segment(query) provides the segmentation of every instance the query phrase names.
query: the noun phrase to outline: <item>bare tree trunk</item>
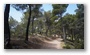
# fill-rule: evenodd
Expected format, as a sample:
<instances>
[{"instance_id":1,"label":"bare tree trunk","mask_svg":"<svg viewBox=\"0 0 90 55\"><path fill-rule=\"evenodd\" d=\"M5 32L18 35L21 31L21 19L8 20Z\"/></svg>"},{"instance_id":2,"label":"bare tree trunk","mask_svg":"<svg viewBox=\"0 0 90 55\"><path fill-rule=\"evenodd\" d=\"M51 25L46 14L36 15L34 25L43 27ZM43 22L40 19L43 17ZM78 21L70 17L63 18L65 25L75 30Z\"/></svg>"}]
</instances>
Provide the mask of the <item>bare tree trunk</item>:
<instances>
[{"instance_id":1,"label":"bare tree trunk","mask_svg":"<svg viewBox=\"0 0 90 55\"><path fill-rule=\"evenodd\" d=\"M60 16L62 23L61 24L63 31L62 29L63 34L63 36L62 34L64 41L66 37L65 28L63 25L62 16L62 15Z\"/></svg>"},{"instance_id":2,"label":"bare tree trunk","mask_svg":"<svg viewBox=\"0 0 90 55\"><path fill-rule=\"evenodd\" d=\"M35 17L33 15L32 22L32 36L33 34L34 28L33 30L34 23L34 19Z\"/></svg>"},{"instance_id":3,"label":"bare tree trunk","mask_svg":"<svg viewBox=\"0 0 90 55\"><path fill-rule=\"evenodd\" d=\"M48 30L46 28L46 37L47 35Z\"/></svg>"},{"instance_id":4,"label":"bare tree trunk","mask_svg":"<svg viewBox=\"0 0 90 55\"><path fill-rule=\"evenodd\" d=\"M29 3L29 15L27 27L26 32L26 36L25 41L28 41L28 34L29 28L31 17L31 5Z\"/></svg>"},{"instance_id":5,"label":"bare tree trunk","mask_svg":"<svg viewBox=\"0 0 90 55\"><path fill-rule=\"evenodd\" d=\"M42 36L42 24L40 22L40 33Z\"/></svg>"},{"instance_id":6,"label":"bare tree trunk","mask_svg":"<svg viewBox=\"0 0 90 55\"><path fill-rule=\"evenodd\" d=\"M71 30L71 40L73 41L74 34L74 30L72 28Z\"/></svg>"},{"instance_id":7,"label":"bare tree trunk","mask_svg":"<svg viewBox=\"0 0 90 55\"><path fill-rule=\"evenodd\" d=\"M51 36L51 25L49 28L50 34Z\"/></svg>"},{"instance_id":8,"label":"bare tree trunk","mask_svg":"<svg viewBox=\"0 0 90 55\"><path fill-rule=\"evenodd\" d=\"M63 25L63 38L65 41L66 37L65 27Z\"/></svg>"},{"instance_id":9,"label":"bare tree trunk","mask_svg":"<svg viewBox=\"0 0 90 55\"><path fill-rule=\"evenodd\" d=\"M4 15L4 46L7 41L6 48L10 48L10 31L8 19L9 19L9 14L10 8L10 4L6 4Z\"/></svg>"}]
</instances>

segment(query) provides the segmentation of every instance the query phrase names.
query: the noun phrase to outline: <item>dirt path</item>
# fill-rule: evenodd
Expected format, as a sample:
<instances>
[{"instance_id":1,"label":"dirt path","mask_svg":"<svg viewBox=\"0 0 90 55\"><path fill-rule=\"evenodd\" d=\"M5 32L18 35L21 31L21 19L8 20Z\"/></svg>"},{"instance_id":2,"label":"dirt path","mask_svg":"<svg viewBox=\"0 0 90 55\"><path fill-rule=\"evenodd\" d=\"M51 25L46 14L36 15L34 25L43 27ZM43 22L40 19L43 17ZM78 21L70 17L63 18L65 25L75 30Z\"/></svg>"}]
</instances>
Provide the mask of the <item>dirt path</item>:
<instances>
[{"instance_id":1,"label":"dirt path","mask_svg":"<svg viewBox=\"0 0 90 55\"><path fill-rule=\"evenodd\" d=\"M34 39L36 38L32 39L31 41L27 42L26 42L23 40L12 40L11 42L13 50L14 49L63 49L64 42L63 42L61 38L59 38L52 40L44 40L40 41L40 37L38 41L37 39L38 38ZM35 41L36 39L37 41Z\"/></svg>"},{"instance_id":2,"label":"dirt path","mask_svg":"<svg viewBox=\"0 0 90 55\"><path fill-rule=\"evenodd\" d=\"M45 44L40 48L44 49L42 48L49 49L63 49L64 41L63 43L61 38L57 38L57 39L50 41L43 41L47 44Z\"/></svg>"}]
</instances>

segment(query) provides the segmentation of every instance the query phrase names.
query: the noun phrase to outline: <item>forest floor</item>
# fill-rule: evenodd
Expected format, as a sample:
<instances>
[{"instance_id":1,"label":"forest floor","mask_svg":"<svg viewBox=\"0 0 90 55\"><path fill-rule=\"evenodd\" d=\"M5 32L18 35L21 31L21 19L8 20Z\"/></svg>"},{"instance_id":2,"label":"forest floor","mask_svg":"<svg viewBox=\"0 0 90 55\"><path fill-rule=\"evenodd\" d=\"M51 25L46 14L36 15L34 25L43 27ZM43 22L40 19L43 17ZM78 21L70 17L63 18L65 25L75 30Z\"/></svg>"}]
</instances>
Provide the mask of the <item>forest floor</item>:
<instances>
[{"instance_id":1,"label":"forest floor","mask_svg":"<svg viewBox=\"0 0 90 55\"><path fill-rule=\"evenodd\" d=\"M44 47L45 48L49 47L49 48L51 48L51 49L63 49L63 45L64 45L64 43L61 38L56 38L55 40L49 41L48 40L44 41L45 43L48 43L48 44L46 44L48 46ZM43 48L43 47L42 48Z\"/></svg>"},{"instance_id":2,"label":"forest floor","mask_svg":"<svg viewBox=\"0 0 90 55\"><path fill-rule=\"evenodd\" d=\"M30 36L29 41L25 41L20 39L15 40L11 40L12 49L63 49L64 43L62 38L57 38L43 37L33 37L31 38Z\"/></svg>"}]
</instances>

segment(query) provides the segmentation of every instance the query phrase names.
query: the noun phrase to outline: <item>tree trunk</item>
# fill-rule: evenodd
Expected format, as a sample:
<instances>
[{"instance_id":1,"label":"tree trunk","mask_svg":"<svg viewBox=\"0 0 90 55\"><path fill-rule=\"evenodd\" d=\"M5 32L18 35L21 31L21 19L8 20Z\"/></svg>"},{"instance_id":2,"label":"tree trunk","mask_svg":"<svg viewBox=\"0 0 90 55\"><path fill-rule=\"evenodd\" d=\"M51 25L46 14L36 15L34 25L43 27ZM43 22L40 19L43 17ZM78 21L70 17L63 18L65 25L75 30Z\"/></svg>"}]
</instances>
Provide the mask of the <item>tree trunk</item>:
<instances>
[{"instance_id":1,"label":"tree trunk","mask_svg":"<svg viewBox=\"0 0 90 55\"><path fill-rule=\"evenodd\" d=\"M29 16L27 26L26 32L26 36L25 41L28 41L28 34L29 28L31 17L31 5L29 3Z\"/></svg>"},{"instance_id":2,"label":"tree trunk","mask_svg":"<svg viewBox=\"0 0 90 55\"><path fill-rule=\"evenodd\" d=\"M63 34L63 36L62 34L64 41L66 37L65 28L63 25L62 16L62 15L60 16L62 23L61 24L63 31L62 29Z\"/></svg>"},{"instance_id":3,"label":"tree trunk","mask_svg":"<svg viewBox=\"0 0 90 55\"><path fill-rule=\"evenodd\" d=\"M33 34L34 28L33 30L34 23L34 19L35 17L33 15L32 22L32 36Z\"/></svg>"},{"instance_id":4,"label":"tree trunk","mask_svg":"<svg viewBox=\"0 0 90 55\"><path fill-rule=\"evenodd\" d=\"M38 33L40 33L40 22L38 22Z\"/></svg>"},{"instance_id":5,"label":"tree trunk","mask_svg":"<svg viewBox=\"0 0 90 55\"><path fill-rule=\"evenodd\" d=\"M65 27L63 25L63 38L65 41L66 37Z\"/></svg>"},{"instance_id":6,"label":"tree trunk","mask_svg":"<svg viewBox=\"0 0 90 55\"><path fill-rule=\"evenodd\" d=\"M51 36L51 25L49 28L50 34Z\"/></svg>"},{"instance_id":7,"label":"tree trunk","mask_svg":"<svg viewBox=\"0 0 90 55\"><path fill-rule=\"evenodd\" d=\"M4 15L4 44L5 45L7 46L4 48L10 48L10 31L8 19L9 19L9 14L10 8L10 4L6 4ZM5 44L6 43L7 41L7 44Z\"/></svg>"},{"instance_id":8,"label":"tree trunk","mask_svg":"<svg viewBox=\"0 0 90 55\"><path fill-rule=\"evenodd\" d=\"M65 32L66 36L65 38L67 41L67 30L65 26Z\"/></svg>"},{"instance_id":9,"label":"tree trunk","mask_svg":"<svg viewBox=\"0 0 90 55\"><path fill-rule=\"evenodd\" d=\"M40 22L40 33L42 36L42 24Z\"/></svg>"},{"instance_id":10,"label":"tree trunk","mask_svg":"<svg viewBox=\"0 0 90 55\"><path fill-rule=\"evenodd\" d=\"M72 42L73 40L73 29L71 29L72 37Z\"/></svg>"},{"instance_id":11,"label":"tree trunk","mask_svg":"<svg viewBox=\"0 0 90 55\"><path fill-rule=\"evenodd\" d=\"M46 32L46 36L48 36L48 31L49 27L47 27Z\"/></svg>"},{"instance_id":12,"label":"tree trunk","mask_svg":"<svg viewBox=\"0 0 90 55\"><path fill-rule=\"evenodd\" d=\"M74 34L74 28L72 31L72 40L73 42Z\"/></svg>"}]
</instances>

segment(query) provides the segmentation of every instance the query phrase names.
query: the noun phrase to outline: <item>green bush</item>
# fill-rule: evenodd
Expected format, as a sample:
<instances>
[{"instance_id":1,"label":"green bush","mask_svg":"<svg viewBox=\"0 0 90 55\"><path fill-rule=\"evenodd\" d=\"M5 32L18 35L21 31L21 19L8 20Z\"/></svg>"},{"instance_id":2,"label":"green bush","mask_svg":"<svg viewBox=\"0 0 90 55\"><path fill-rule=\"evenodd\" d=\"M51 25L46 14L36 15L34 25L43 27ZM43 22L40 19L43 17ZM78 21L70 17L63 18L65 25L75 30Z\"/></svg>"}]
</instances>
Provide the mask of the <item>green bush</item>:
<instances>
[{"instance_id":1,"label":"green bush","mask_svg":"<svg viewBox=\"0 0 90 55\"><path fill-rule=\"evenodd\" d=\"M66 49L71 49L69 45L67 44L63 47Z\"/></svg>"}]
</instances>

